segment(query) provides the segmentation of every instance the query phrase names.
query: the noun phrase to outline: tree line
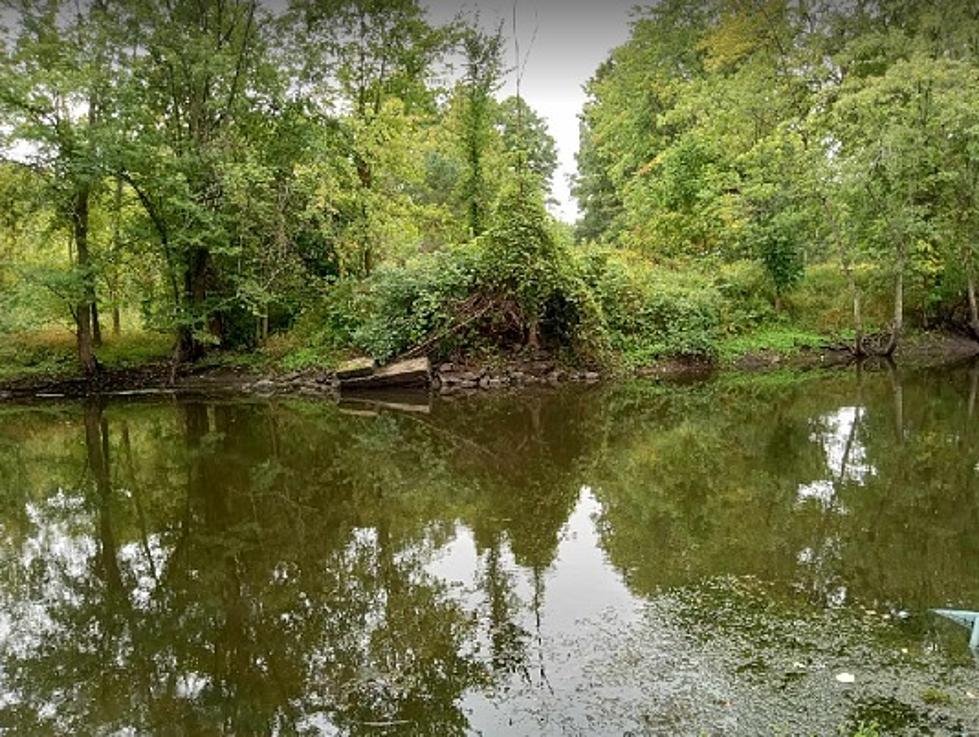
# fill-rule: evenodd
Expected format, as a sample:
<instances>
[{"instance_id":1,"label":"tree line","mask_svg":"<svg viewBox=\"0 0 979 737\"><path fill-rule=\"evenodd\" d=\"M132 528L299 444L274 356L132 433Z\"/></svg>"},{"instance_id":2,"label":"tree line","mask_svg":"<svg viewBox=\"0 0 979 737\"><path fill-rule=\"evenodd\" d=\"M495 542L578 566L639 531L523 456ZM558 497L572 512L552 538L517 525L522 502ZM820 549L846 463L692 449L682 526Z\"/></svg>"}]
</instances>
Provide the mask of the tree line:
<instances>
[{"instance_id":1,"label":"tree line","mask_svg":"<svg viewBox=\"0 0 979 737\"><path fill-rule=\"evenodd\" d=\"M808 264L829 263L839 266L852 308L853 352L891 354L904 330L906 311L913 306L924 322L955 317L979 336L976 277L979 206L979 3L971 1L831 0L663 0L637 12L628 42L613 51L587 85L588 100L581 117L581 137L575 193L583 207L577 237L641 251L650 260L707 268L745 258L762 265L774 295L774 309L803 281ZM877 341L865 336L863 301L868 282L889 292L893 309L889 327Z\"/></svg>"},{"instance_id":2,"label":"tree line","mask_svg":"<svg viewBox=\"0 0 979 737\"><path fill-rule=\"evenodd\" d=\"M71 314L81 366L88 375L99 370L94 350L101 341L103 310L110 310L113 332L119 332L123 309L138 310L143 324L175 333L174 363L197 359L211 346L255 346L338 280L368 278L378 266L481 236L509 172L517 171L535 192L547 191L556 166L556 149L543 121L520 97L497 99L510 66L502 26L488 27L476 15L434 25L416 0L296 0L279 9L255 0L86 0L82 2L13 0L4 4L9 26L0 38L0 288L7 327Z\"/></svg>"}]
</instances>

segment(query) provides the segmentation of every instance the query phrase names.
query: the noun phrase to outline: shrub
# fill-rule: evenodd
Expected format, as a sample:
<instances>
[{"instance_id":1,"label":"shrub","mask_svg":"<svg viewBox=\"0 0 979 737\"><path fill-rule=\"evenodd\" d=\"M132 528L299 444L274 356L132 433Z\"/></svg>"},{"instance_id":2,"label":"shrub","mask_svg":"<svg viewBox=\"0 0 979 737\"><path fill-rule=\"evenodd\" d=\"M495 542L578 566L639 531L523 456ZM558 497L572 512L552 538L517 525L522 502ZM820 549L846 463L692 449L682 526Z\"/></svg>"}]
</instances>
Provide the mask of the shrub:
<instances>
[{"instance_id":1,"label":"shrub","mask_svg":"<svg viewBox=\"0 0 979 737\"><path fill-rule=\"evenodd\" d=\"M362 320L358 298L359 286L355 280L341 280L325 287L319 299L314 301L303 310L289 335L272 336L263 350L272 357L281 359L287 369L301 369L335 363L339 355L350 350L354 343L354 335Z\"/></svg>"},{"instance_id":2,"label":"shrub","mask_svg":"<svg viewBox=\"0 0 979 737\"><path fill-rule=\"evenodd\" d=\"M739 260L721 264L717 270L715 281L716 287L723 299L722 306L722 322L727 332L736 333L747 331L764 323L775 319L776 315L773 305L774 297L771 281L763 266L756 261L746 260Z\"/></svg>"},{"instance_id":3,"label":"shrub","mask_svg":"<svg viewBox=\"0 0 979 737\"><path fill-rule=\"evenodd\" d=\"M711 357L716 353L721 325L722 299L719 292L706 277L694 273L674 271L650 263L639 255L626 251L608 251L603 254L587 254L583 256L582 270L594 290L604 323L610 347L623 353L627 363L639 365L664 356Z\"/></svg>"},{"instance_id":4,"label":"shrub","mask_svg":"<svg viewBox=\"0 0 979 737\"><path fill-rule=\"evenodd\" d=\"M519 176L516 181L504 192L498 205L494 223L484 240L483 259L483 280L486 287L504 301L513 301L520 312L519 318L529 343L536 344L538 340L538 326L548 304L559 298L559 293L569 291L567 281L571 275L566 266L566 252L560 247L542 200L535 184Z\"/></svg>"},{"instance_id":5,"label":"shrub","mask_svg":"<svg viewBox=\"0 0 979 737\"><path fill-rule=\"evenodd\" d=\"M350 335L352 344L383 362L449 329L457 318L459 306L477 290L482 266L480 248L472 243L418 256L400 265L391 264L379 268L365 284L354 311L360 319ZM447 332L445 339L450 341L456 338Z\"/></svg>"},{"instance_id":6,"label":"shrub","mask_svg":"<svg viewBox=\"0 0 979 737\"><path fill-rule=\"evenodd\" d=\"M565 242L557 236L535 185L518 182L501 197L494 223L489 232L472 243L418 256L402 264L392 264L379 269L365 283L357 306L361 321L351 335L352 344L383 362L412 348L423 347L427 353L442 357L456 350L507 349L546 342L553 348L570 348L580 355L594 356L601 346L602 327L595 300L580 277Z\"/></svg>"}]
</instances>

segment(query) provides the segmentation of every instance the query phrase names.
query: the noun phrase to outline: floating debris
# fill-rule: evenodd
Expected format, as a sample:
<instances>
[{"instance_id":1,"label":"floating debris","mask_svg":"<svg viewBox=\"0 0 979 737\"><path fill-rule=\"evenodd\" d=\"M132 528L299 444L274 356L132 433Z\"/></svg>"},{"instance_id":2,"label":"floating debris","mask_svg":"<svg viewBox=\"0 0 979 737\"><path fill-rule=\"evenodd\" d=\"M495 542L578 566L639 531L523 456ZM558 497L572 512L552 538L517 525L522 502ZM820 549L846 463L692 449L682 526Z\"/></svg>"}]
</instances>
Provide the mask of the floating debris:
<instances>
[{"instance_id":1,"label":"floating debris","mask_svg":"<svg viewBox=\"0 0 979 737\"><path fill-rule=\"evenodd\" d=\"M847 672L841 672L836 675L836 681L843 684L853 684L856 679L854 674Z\"/></svg>"}]
</instances>

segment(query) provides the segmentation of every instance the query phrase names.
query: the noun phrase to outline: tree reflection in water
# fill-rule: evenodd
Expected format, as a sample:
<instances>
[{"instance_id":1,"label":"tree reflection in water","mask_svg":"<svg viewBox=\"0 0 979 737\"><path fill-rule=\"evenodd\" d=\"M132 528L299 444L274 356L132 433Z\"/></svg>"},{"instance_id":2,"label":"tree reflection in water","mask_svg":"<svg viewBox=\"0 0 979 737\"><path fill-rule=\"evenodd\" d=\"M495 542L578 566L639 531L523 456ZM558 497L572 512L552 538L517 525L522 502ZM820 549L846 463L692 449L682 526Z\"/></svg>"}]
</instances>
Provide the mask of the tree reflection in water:
<instances>
[{"instance_id":1,"label":"tree reflection in water","mask_svg":"<svg viewBox=\"0 0 979 737\"><path fill-rule=\"evenodd\" d=\"M2 534L0 720L15 733L292 734L464 734L475 727L472 694L482 693L504 713L517 692L554 694L572 666L555 653L556 632L575 632L575 603L548 594L562 574L581 604L615 578L627 583L629 606L724 575L751 576L771 585L772 596L819 608L858 604L894 612L979 602L979 558L975 403L977 371L924 376L885 374L791 382L773 380L670 389L642 384L436 403L430 415L349 416L323 403L208 402L8 407L0 417ZM945 633L921 619L903 635L946 649ZM447 555L466 574L458 585L439 573ZM574 568L575 545L597 554L595 565ZM586 497L595 514L567 522Z\"/></svg>"}]
</instances>

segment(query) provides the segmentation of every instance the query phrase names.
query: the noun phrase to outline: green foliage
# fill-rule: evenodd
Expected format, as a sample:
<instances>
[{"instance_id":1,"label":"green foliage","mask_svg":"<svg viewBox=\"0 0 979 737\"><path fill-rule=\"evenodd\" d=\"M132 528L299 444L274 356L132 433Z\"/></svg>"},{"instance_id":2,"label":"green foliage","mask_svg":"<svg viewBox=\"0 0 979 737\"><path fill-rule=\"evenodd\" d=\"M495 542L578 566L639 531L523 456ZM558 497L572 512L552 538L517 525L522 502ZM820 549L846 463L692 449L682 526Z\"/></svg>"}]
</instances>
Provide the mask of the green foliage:
<instances>
[{"instance_id":1,"label":"green foliage","mask_svg":"<svg viewBox=\"0 0 979 737\"><path fill-rule=\"evenodd\" d=\"M723 307L722 322L727 332L735 332L748 331L775 318L772 285L762 265L755 260L743 259L719 264L715 272L715 285L723 298Z\"/></svg>"},{"instance_id":2,"label":"green foliage","mask_svg":"<svg viewBox=\"0 0 979 737\"><path fill-rule=\"evenodd\" d=\"M525 170L536 179L536 185L545 191L550 190L553 177L558 165L556 143L548 131L546 122L529 106L523 98L512 96L500 103L497 114L499 129L503 146L512 161L511 165L519 171Z\"/></svg>"},{"instance_id":3,"label":"green foliage","mask_svg":"<svg viewBox=\"0 0 979 737\"><path fill-rule=\"evenodd\" d=\"M758 228L758 239L755 244L758 257L772 281L776 295L780 297L801 281L804 267L799 239L799 219L788 214L779 213L769 221Z\"/></svg>"},{"instance_id":4,"label":"green foliage","mask_svg":"<svg viewBox=\"0 0 979 737\"><path fill-rule=\"evenodd\" d=\"M402 265L384 266L364 285L356 308L363 316L363 322L353 331L351 344L381 361L388 360L451 326L456 317L456 308L476 289L481 271L480 252L471 246L463 246L412 259Z\"/></svg>"},{"instance_id":5,"label":"green foliage","mask_svg":"<svg viewBox=\"0 0 979 737\"><path fill-rule=\"evenodd\" d=\"M61 328L6 334L0 342L0 379L7 380L30 376L50 376L69 375L77 362L74 334ZM109 336L96 354L100 362L107 369L127 369L165 360L172 354L172 339L164 334L148 332L134 332L123 336Z\"/></svg>"},{"instance_id":6,"label":"green foliage","mask_svg":"<svg viewBox=\"0 0 979 737\"><path fill-rule=\"evenodd\" d=\"M741 3L718 0L663 0L634 13L629 41L611 52L587 85L574 192L583 210L573 238L619 249L619 254L577 248L544 208L556 164L555 144L542 118L521 97L497 98L506 75L504 26L484 29L477 16L436 26L419 0L296 0L285 6L248 0L231 4L170 1L16 3L15 21L0 34L0 330L21 332L59 326L75 332L82 366L91 373L98 316L127 315L127 328L176 333L179 358L195 359L211 348L257 350L292 367L324 365L361 350L386 360L414 348L435 352L538 346L606 359L609 348L640 364L665 356L715 356L724 339L756 337L759 349L789 350L801 335L880 331L904 322L979 327L979 311L964 298L976 288L979 194L979 62L976 19L950 0L924 6L904 2L875 11L862 4Z\"/></svg>"},{"instance_id":7,"label":"green foliage","mask_svg":"<svg viewBox=\"0 0 979 737\"><path fill-rule=\"evenodd\" d=\"M900 324L905 311L926 323L953 315L976 271L974 240L977 187L977 80L976 20L950 2L921 5L902 3L879 13L857 5L730 4L721 0L666 0L636 15L629 41L611 53L587 87L576 190L583 212L578 234L661 257L702 260L702 269L750 257L766 270L772 302L790 305L808 267L831 263L846 272L862 271L853 284L846 280L842 294L876 303L877 294L861 295L867 272L891 295L890 319L868 314L868 329Z\"/></svg>"},{"instance_id":8,"label":"green foliage","mask_svg":"<svg viewBox=\"0 0 979 737\"><path fill-rule=\"evenodd\" d=\"M879 727L874 721L870 723L861 723L851 737L883 737Z\"/></svg>"},{"instance_id":9,"label":"green foliage","mask_svg":"<svg viewBox=\"0 0 979 737\"><path fill-rule=\"evenodd\" d=\"M518 176L504 192L497 207L495 220L484 241L485 260L484 267L488 287L514 299L522 310L525 323L535 322L541 318L544 305L560 287L562 252L552 231L547 213L532 179Z\"/></svg>"},{"instance_id":10,"label":"green foliage","mask_svg":"<svg viewBox=\"0 0 979 737\"><path fill-rule=\"evenodd\" d=\"M680 356L708 358L716 353L721 324L722 300L720 292L705 278L688 271L682 272L654 267L638 255L612 251L604 251L590 255L587 270L588 278L603 316L610 346L621 354L629 365L643 365L661 357Z\"/></svg>"},{"instance_id":11,"label":"green foliage","mask_svg":"<svg viewBox=\"0 0 979 737\"><path fill-rule=\"evenodd\" d=\"M803 330L792 326L776 325L762 328L723 340L719 350L720 356L723 360L729 361L748 355L762 353L774 353L785 356L789 356L803 349L817 349L827 344L827 338L824 334Z\"/></svg>"},{"instance_id":12,"label":"green foliage","mask_svg":"<svg viewBox=\"0 0 979 737\"><path fill-rule=\"evenodd\" d=\"M932 705L948 705L952 703L953 699L946 691L933 687L929 687L924 690L921 695L922 700L927 704Z\"/></svg>"}]
</instances>

